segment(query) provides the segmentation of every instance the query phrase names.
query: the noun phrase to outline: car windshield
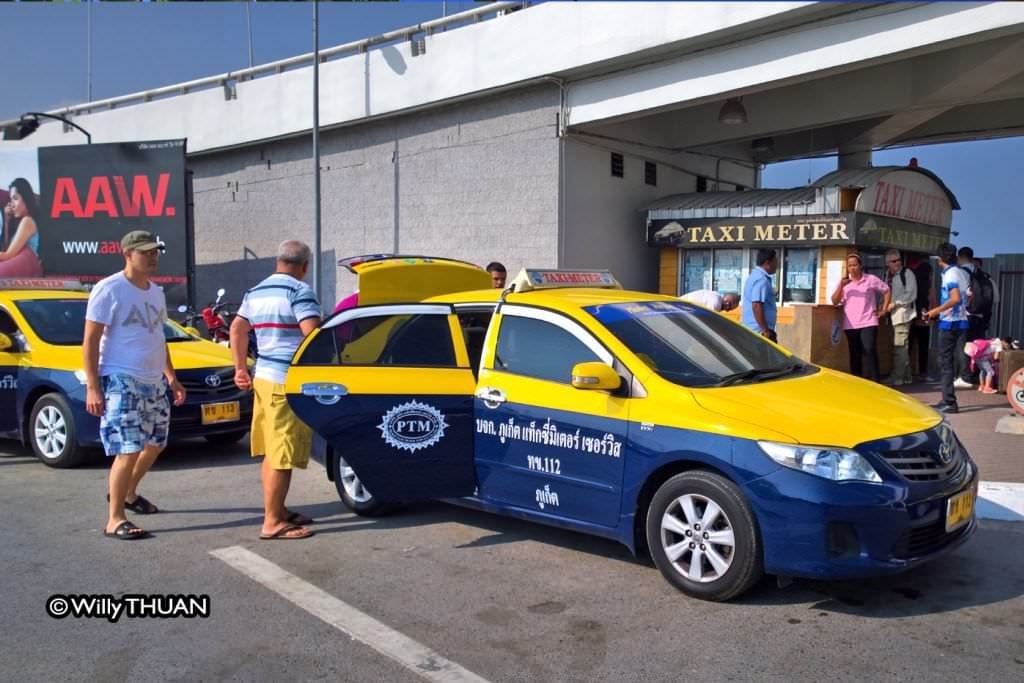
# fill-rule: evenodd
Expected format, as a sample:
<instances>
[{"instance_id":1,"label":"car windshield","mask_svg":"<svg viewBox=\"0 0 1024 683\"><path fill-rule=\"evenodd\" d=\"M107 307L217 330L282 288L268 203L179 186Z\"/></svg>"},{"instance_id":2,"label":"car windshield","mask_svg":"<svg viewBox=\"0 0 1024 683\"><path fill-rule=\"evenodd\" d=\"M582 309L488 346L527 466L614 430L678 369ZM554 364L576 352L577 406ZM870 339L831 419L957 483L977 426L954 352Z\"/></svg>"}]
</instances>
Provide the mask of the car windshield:
<instances>
[{"instance_id":1,"label":"car windshield","mask_svg":"<svg viewBox=\"0 0 1024 683\"><path fill-rule=\"evenodd\" d=\"M608 304L586 307L586 311L601 323L636 355L666 380L687 387L724 386L737 383L761 381L817 371L816 367L785 354L767 342L738 326L716 312L683 302L652 301L620 304Z\"/></svg>"},{"instance_id":2,"label":"car windshield","mask_svg":"<svg viewBox=\"0 0 1024 683\"><path fill-rule=\"evenodd\" d=\"M15 301L16 305L34 331L41 339L50 344L72 346L81 345L83 341L87 299L38 299ZM195 338L169 322L163 324L165 339L169 342L195 341Z\"/></svg>"}]
</instances>

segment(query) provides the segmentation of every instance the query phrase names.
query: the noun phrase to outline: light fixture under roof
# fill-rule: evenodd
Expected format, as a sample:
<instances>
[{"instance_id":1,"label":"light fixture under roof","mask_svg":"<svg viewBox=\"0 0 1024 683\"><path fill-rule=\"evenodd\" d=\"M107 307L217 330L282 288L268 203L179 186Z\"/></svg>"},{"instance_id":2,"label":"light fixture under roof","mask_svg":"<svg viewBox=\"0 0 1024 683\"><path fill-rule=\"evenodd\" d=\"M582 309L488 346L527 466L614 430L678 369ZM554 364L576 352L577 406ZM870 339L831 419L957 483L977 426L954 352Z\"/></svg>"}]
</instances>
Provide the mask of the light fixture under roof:
<instances>
[{"instance_id":1,"label":"light fixture under roof","mask_svg":"<svg viewBox=\"0 0 1024 683\"><path fill-rule=\"evenodd\" d=\"M720 123L728 125L736 125L748 123L747 113L741 102L741 97L728 99L723 105L719 113L718 118Z\"/></svg>"}]
</instances>

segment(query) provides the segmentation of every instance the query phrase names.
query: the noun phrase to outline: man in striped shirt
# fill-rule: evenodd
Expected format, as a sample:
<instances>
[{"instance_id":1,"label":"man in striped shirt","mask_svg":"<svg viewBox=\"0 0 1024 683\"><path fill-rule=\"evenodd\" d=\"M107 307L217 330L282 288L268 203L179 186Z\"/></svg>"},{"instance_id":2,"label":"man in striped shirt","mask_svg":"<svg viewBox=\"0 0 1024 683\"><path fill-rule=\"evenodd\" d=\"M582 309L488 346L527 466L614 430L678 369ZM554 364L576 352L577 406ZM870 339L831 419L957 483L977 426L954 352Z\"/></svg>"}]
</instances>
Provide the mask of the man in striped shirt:
<instances>
[{"instance_id":1,"label":"man in striped shirt","mask_svg":"<svg viewBox=\"0 0 1024 683\"><path fill-rule=\"evenodd\" d=\"M291 240L279 244L274 273L247 292L231 326L230 341L235 368L235 384L242 390L254 390L255 394L250 442L253 457L264 457L261 472L265 509L265 514L260 539L302 539L314 534L307 526L314 521L300 513L288 511L285 505L293 468L305 469L309 461L312 435L310 429L295 416L288 405L284 384L291 359L303 339L320 324L321 312L314 291L303 280L309 268L310 248L302 242ZM253 378L249 376L246 353L249 330L255 331L259 353Z\"/></svg>"}]
</instances>

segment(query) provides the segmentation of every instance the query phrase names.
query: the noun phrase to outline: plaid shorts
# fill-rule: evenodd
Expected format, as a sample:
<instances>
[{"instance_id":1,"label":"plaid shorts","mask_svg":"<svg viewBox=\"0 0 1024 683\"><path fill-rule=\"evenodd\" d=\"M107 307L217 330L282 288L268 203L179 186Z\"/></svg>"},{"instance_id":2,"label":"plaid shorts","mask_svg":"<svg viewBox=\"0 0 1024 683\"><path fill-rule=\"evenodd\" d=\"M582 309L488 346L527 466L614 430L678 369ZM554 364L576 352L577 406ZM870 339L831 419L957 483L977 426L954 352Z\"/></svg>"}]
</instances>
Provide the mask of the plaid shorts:
<instances>
[{"instance_id":1,"label":"plaid shorts","mask_svg":"<svg viewBox=\"0 0 1024 683\"><path fill-rule=\"evenodd\" d=\"M156 383L145 382L124 374L114 374L101 378L105 400L105 411L100 424L100 438L107 456L140 453L145 446L150 444L163 448L167 443L170 419L170 404L167 394L168 387L166 379L162 378Z\"/></svg>"}]
</instances>

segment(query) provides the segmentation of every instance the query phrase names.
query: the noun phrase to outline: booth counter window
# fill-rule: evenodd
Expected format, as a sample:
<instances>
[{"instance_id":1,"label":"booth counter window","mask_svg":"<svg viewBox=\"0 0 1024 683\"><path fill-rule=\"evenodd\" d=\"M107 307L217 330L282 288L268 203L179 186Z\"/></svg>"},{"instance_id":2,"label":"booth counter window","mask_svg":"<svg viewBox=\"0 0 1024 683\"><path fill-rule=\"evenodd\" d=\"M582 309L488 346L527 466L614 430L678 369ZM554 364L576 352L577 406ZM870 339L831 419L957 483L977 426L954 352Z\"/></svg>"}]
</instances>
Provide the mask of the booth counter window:
<instances>
[{"instance_id":1,"label":"booth counter window","mask_svg":"<svg viewBox=\"0 0 1024 683\"><path fill-rule=\"evenodd\" d=\"M683 251L683 266L681 276L681 288L680 295L693 291L710 288L712 281L712 249L691 250Z\"/></svg>"},{"instance_id":2,"label":"booth counter window","mask_svg":"<svg viewBox=\"0 0 1024 683\"><path fill-rule=\"evenodd\" d=\"M814 303L816 299L817 271L818 267L818 248L786 248L783 265L785 286L783 293L783 302Z\"/></svg>"},{"instance_id":3,"label":"booth counter window","mask_svg":"<svg viewBox=\"0 0 1024 683\"><path fill-rule=\"evenodd\" d=\"M732 292L741 293L746 279L755 267L757 248L727 249L681 249L679 291L680 295L699 289L713 289L719 292ZM817 247L805 248L776 248L780 261L780 267L772 277L772 284L779 300L784 303L815 303L817 296L819 251Z\"/></svg>"}]
</instances>

